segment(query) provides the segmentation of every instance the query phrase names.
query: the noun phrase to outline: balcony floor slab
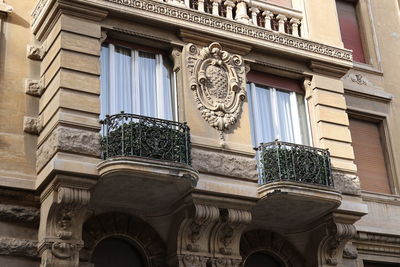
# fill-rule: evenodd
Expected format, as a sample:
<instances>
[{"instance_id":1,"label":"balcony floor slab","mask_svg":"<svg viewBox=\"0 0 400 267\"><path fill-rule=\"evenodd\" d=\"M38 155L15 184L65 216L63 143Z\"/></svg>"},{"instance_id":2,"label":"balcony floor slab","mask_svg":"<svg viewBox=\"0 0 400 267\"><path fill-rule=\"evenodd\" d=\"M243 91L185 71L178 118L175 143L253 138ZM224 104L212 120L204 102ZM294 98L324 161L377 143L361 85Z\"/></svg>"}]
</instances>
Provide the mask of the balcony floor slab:
<instances>
[{"instance_id":1,"label":"balcony floor slab","mask_svg":"<svg viewBox=\"0 0 400 267\"><path fill-rule=\"evenodd\" d=\"M267 226L287 230L305 226L313 223L335 209L340 205L342 197L340 192L328 187L325 187L286 181L280 181L263 185L259 187L258 194L260 199L252 211L254 220Z\"/></svg>"}]
</instances>

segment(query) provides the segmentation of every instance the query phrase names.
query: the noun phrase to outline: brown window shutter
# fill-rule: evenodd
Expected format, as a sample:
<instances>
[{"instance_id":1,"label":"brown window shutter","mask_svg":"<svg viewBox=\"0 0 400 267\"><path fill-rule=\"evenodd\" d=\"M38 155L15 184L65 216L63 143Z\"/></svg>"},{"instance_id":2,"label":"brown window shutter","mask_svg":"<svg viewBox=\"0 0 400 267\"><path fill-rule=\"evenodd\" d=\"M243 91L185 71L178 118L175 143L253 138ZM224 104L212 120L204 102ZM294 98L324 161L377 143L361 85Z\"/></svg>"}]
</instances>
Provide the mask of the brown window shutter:
<instances>
[{"instance_id":1,"label":"brown window shutter","mask_svg":"<svg viewBox=\"0 0 400 267\"><path fill-rule=\"evenodd\" d=\"M359 176L362 190L389 194L391 193L385 161L383 149L380 136L379 125L373 122L350 118L350 129L352 138L352 142L355 155L355 162L357 166Z\"/></svg>"},{"instance_id":2,"label":"brown window shutter","mask_svg":"<svg viewBox=\"0 0 400 267\"><path fill-rule=\"evenodd\" d=\"M304 94L304 91L300 85L299 81L297 80L292 79L275 75L261 72L257 71L250 71L247 75L247 81L250 82L269 87L271 87L288 91L293 91L299 93Z\"/></svg>"},{"instance_id":3,"label":"brown window shutter","mask_svg":"<svg viewBox=\"0 0 400 267\"><path fill-rule=\"evenodd\" d=\"M267 0L268 3L274 4L280 6L287 7L291 8L292 6L292 0Z\"/></svg>"},{"instance_id":4,"label":"brown window shutter","mask_svg":"<svg viewBox=\"0 0 400 267\"><path fill-rule=\"evenodd\" d=\"M356 10L354 3L344 0L336 0L337 11L341 33L342 40L345 48L353 50L353 61L365 63L365 59L359 27L357 19Z\"/></svg>"}]
</instances>

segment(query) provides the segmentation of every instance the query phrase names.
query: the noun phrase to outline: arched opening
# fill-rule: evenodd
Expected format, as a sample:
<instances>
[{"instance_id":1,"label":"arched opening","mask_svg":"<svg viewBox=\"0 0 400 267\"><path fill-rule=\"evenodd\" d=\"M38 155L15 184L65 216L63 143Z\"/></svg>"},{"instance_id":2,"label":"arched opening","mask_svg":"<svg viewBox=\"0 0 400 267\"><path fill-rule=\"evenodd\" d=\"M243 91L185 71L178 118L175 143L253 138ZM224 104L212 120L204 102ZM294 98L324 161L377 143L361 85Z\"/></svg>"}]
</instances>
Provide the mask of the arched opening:
<instances>
[{"instance_id":1,"label":"arched opening","mask_svg":"<svg viewBox=\"0 0 400 267\"><path fill-rule=\"evenodd\" d=\"M265 266L272 267L285 267L285 265L281 263L281 261L275 257L265 252L257 252L250 254L246 259L244 265L244 267L267 267Z\"/></svg>"},{"instance_id":2,"label":"arched opening","mask_svg":"<svg viewBox=\"0 0 400 267\"><path fill-rule=\"evenodd\" d=\"M110 237L103 240L96 246L92 255L91 261L94 265L94 267L107 267L111 266L116 267L145 267L146 265L141 254L137 248L130 242L122 238L116 237Z\"/></svg>"}]
</instances>

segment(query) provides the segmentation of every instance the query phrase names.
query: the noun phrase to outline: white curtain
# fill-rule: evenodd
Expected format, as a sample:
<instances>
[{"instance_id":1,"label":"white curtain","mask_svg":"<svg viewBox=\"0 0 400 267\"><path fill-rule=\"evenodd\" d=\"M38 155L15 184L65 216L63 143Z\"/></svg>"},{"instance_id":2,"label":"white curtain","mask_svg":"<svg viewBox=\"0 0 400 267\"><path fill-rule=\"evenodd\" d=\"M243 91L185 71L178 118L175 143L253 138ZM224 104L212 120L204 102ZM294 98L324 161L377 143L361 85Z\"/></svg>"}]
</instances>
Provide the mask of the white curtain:
<instances>
[{"instance_id":1,"label":"white curtain","mask_svg":"<svg viewBox=\"0 0 400 267\"><path fill-rule=\"evenodd\" d=\"M175 112L173 105L173 101L174 89L171 77L171 69L168 63L161 54L156 54L139 51L108 44L102 47L101 56L101 118L104 118L106 114L115 114L121 111L152 117L164 119L173 120Z\"/></svg>"},{"instance_id":2,"label":"white curtain","mask_svg":"<svg viewBox=\"0 0 400 267\"><path fill-rule=\"evenodd\" d=\"M255 147L262 143L274 141L276 139L283 141L294 143L309 144L308 131L308 124L306 110L304 103L304 98L294 92L288 92L262 86L252 83L247 85L248 91L248 96L253 145Z\"/></svg>"}]
</instances>

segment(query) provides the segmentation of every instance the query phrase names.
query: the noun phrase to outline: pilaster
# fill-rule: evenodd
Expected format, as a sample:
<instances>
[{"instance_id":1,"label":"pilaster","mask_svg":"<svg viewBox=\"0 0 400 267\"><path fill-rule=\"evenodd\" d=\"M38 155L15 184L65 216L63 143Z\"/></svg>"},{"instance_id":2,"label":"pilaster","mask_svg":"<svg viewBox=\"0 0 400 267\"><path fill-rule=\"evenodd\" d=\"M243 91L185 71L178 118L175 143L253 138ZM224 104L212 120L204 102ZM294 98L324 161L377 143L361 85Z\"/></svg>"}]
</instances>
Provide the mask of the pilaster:
<instances>
[{"instance_id":1,"label":"pilaster","mask_svg":"<svg viewBox=\"0 0 400 267\"><path fill-rule=\"evenodd\" d=\"M62 0L45 1L39 17L36 16L32 26L35 36L43 44L38 46L35 59L40 61L40 92L34 94L40 97L39 104L39 116L41 120L41 127L38 139L36 168L38 177L35 188L41 188L51 181L51 176L55 172L78 172L81 176L93 175L100 153L100 138L99 134L100 127L98 119L100 108L99 96L100 92L100 83L99 79L100 71L101 28L99 22L107 15L106 11L96 9ZM68 154L72 156L66 161ZM78 155L76 159L71 155Z\"/></svg>"}]
</instances>

